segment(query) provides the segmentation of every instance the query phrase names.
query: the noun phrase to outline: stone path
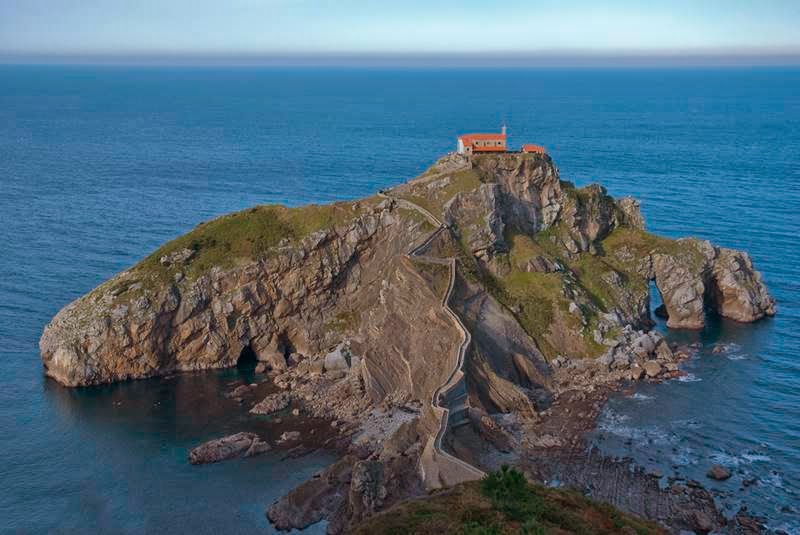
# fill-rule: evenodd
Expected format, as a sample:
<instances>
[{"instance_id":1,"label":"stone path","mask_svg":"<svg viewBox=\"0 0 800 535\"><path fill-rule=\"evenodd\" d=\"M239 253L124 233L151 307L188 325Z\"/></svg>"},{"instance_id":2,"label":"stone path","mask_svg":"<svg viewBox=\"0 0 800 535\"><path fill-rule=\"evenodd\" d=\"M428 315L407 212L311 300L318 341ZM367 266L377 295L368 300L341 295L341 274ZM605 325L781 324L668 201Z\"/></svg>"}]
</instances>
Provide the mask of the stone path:
<instances>
[{"instance_id":1,"label":"stone path","mask_svg":"<svg viewBox=\"0 0 800 535\"><path fill-rule=\"evenodd\" d=\"M426 255L422 253L441 233L447 230L447 226L426 209L412 202L389 196L380 191L379 195L395 202L398 206L419 212L438 228L421 243L406 255L417 261L448 266L450 275L447 289L442 300L442 307L453 320L462 336L462 341L458 349L456 363L447 380L434 391L431 400L431 408L440 420L440 426L436 435L430 438L420 457L419 469L427 490L433 490L483 478L485 473L477 468L450 454L442 449L442 440L448 429L451 410L446 404L442 404L454 390L459 389L465 392L463 367L466 351L471 341L471 335L458 316L448 305L456 279L456 258L442 258ZM459 410L466 410L465 395L457 395Z\"/></svg>"}]
</instances>

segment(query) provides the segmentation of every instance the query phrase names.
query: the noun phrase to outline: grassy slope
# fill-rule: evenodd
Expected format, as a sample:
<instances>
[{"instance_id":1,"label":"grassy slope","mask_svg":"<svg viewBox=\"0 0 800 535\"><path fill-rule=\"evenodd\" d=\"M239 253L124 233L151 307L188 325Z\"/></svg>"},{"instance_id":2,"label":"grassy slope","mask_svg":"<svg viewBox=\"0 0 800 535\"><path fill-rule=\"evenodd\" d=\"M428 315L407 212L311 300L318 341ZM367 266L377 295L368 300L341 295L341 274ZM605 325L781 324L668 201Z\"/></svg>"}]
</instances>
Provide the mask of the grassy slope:
<instances>
[{"instance_id":1,"label":"grassy slope","mask_svg":"<svg viewBox=\"0 0 800 535\"><path fill-rule=\"evenodd\" d=\"M215 267L227 268L242 263L264 257L285 238L291 244L318 230L335 227L352 220L363 213L364 209L375 202L375 198L369 198L358 202L345 202L326 205L312 205L295 208L273 205L258 206L217 218L200 224L191 231L163 245L132 268L131 273L137 277L152 282L167 281L177 269L162 265L159 260L163 256L187 248L195 251L191 259L179 268L190 280L195 279Z\"/></svg>"},{"instance_id":2,"label":"grassy slope","mask_svg":"<svg viewBox=\"0 0 800 535\"><path fill-rule=\"evenodd\" d=\"M625 533L644 535L649 534L662 534L667 533L654 524L623 513L609 505L593 501L573 491L546 488L526 482L523 475L515 470L502 469L480 482L467 483L425 498L403 502L369 519L354 529L354 533L360 535L398 535L402 534L435 535L525 535L568 534L607 535Z\"/></svg>"}]
</instances>

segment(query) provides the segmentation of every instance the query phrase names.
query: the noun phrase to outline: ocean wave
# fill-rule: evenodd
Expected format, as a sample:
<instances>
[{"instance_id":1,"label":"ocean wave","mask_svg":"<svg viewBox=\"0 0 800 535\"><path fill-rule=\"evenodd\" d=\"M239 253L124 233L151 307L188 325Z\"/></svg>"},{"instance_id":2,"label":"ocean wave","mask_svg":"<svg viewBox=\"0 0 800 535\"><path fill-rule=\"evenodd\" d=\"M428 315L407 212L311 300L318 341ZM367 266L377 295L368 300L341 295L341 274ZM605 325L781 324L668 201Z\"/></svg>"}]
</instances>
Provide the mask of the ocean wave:
<instances>
[{"instance_id":1,"label":"ocean wave","mask_svg":"<svg viewBox=\"0 0 800 535\"><path fill-rule=\"evenodd\" d=\"M597 428L598 430L630 441L637 446L667 445L674 444L679 441L679 437L675 434L667 431L658 427L635 427L624 423L630 418L623 415L613 414L615 415L607 415L598 422Z\"/></svg>"},{"instance_id":2,"label":"ocean wave","mask_svg":"<svg viewBox=\"0 0 800 535\"><path fill-rule=\"evenodd\" d=\"M703 380L692 373L688 373L685 375L683 375L676 378L677 381L682 382L700 382Z\"/></svg>"},{"instance_id":3,"label":"ocean wave","mask_svg":"<svg viewBox=\"0 0 800 535\"><path fill-rule=\"evenodd\" d=\"M724 466L737 467L743 464L749 464L761 462L768 462L772 460L768 455L756 453L745 453L737 456L724 452L717 451L711 454L710 457L713 461Z\"/></svg>"},{"instance_id":4,"label":"ocean wave","mask_svg":"<svg viewBox=\"0 0 800 535\"><path fill-rule=\"evenodd\" d=\"M770 486L781 489L784 489L784 482L781 476L778 472L773 470L767 475L761 478L762 482Z\"/></svg>"},{"instance_id":5,"label":"ocean wave","mask_svg":"<svg viewBox=\"0 0 800 535\"><path fill-rule=\"evenodd\" d=\"M642 402L650 401L654 399L654 397L638 392L637 392L630 396L630 400L631 399Z\"/></svg>"},{"instance_id":6,"label":"ocean wave","mask_svg":"<svg viewBox=\"0 0 800 535\"><path fill-rule=\"evenodd\" d=\"M768 455L758 454L746 454L741 455L742 458L750 462L768 462L772 460Z\"/></svg>"},{"instance_id":7,"label":"ocean wave","mask_svg":"<svg viewBox=\"0 0 800 535\"><path fill-rule=\"evenodd\" d=\"M699 457L691 447L683 447L672 453L669 457L674 465L681 466L695 465L699 463Z\"/></svg>"}]
</instances>

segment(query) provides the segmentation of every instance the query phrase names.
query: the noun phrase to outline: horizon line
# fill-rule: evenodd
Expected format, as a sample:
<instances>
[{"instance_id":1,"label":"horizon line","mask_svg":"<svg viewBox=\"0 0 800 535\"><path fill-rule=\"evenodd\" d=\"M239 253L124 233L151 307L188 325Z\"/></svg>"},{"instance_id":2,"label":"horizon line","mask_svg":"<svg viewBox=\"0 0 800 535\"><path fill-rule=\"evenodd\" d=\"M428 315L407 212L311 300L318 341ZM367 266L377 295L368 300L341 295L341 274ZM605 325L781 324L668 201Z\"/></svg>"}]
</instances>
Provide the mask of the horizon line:
<instances>
[{"instance_id":1,"label":"horizon line","mask_svg":"<svg viewBox=\"0 0 800 535\"><path fill-rule=\"evenodd\" d=\"M439 67L443 68L474 67L602 67L733 67L800 66L800 49L690 49L686 50L616 51L565 50L442 53L438 52L309 52L183 52L163 51L104 53L85 52L65 53L33 52L0 52L0 65L83 65L156 66L307 67Z\"/></svg>"}]
</instances>

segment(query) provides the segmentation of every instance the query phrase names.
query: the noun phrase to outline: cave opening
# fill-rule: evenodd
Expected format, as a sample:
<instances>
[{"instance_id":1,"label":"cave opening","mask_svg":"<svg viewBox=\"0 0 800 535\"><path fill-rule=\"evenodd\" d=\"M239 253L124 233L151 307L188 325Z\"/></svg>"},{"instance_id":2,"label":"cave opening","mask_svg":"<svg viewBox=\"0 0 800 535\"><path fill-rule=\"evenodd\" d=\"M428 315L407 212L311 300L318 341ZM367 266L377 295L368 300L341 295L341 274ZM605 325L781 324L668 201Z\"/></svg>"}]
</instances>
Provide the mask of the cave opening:
<instances>
[{"instance_id":1,"label":"cave opening","mask_svg":"<svg viewBox=\"0 0 800 535\"><path fill-rule=\"evenodd\" d=\"M656 283L655 279L651 279L649 282L649 307L648 320L653 321L655 317L654 324L659 324L659 322L663 322L668 319L668 317L661 292Z\"/></svg>"},{"instance_id":2,"label":"cave opening","mask_svg":"<svg viewBox=\"0 0 800 535\"><path fill-rule=\"evenodd\" d=\"M250 344L246 344L242 349L236 365L237 369L241 371L249 371L254 370L258 362L256 354L253 350Z\"/></svg>"}]
</instances>

